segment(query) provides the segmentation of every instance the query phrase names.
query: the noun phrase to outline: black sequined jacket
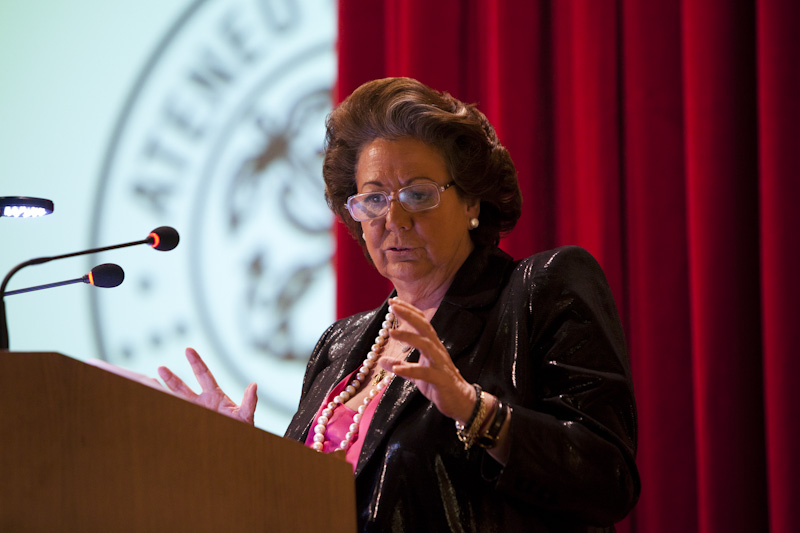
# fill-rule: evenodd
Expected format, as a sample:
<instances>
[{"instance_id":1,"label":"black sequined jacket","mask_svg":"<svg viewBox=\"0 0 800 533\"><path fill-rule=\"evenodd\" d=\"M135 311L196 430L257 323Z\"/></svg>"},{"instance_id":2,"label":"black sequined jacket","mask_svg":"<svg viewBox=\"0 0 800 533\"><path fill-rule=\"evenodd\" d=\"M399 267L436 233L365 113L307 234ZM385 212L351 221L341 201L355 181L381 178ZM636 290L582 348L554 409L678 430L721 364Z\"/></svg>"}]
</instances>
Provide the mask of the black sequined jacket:
<instances>
[{"instance_id":1,"label":"black sequined jacket","mask_svg":"<svg viewBox=\"0 0 800 533\"><path fill-rule=\"evenodd\" d=\"M512 405L510 458L502 469L480 446L467 450L457 438L453 420L442 415L410 382L396 378L383 394L370 425L355 472L358 523L360 531L399 531L560 532L613 531L613 523L624 517L637 501L640 485L635 460L637 422L630 372L620 321L605 277L592 255L578 247L562 247L515 262L498 248L477 248L460 269L431 322L464 378ZM299 408L285 433L287 437L304 442L320 403L333 387L360 364L375 338L386 311L386 303L380 308L335 322L321 337L308 363Z\"/></svg>"}]
</instances>

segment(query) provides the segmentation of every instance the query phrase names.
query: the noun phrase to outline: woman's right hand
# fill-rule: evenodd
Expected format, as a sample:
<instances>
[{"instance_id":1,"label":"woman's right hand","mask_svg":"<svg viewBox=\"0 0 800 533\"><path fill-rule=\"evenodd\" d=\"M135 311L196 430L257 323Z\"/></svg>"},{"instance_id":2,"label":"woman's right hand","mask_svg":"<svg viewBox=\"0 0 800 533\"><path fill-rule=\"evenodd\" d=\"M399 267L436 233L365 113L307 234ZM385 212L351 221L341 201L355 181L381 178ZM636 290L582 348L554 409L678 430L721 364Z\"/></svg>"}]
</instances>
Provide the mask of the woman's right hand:
<instances>
[{"instance_id":1,"label":"woman's right hand","mask_svg":"<svg viewBox=\"0 0 800 533\"><path fill-rule=\"evenodd\" d=\"M168 388L178 396L186 400L228 416L254 425L254 414L257 402L257 387L255 383L250 383L245 391L243 399L240 405L235 404L221 389L206 365L195 350L191 348L187 348L185 353L195 376L202 389L201 393L197 394L169 369L163 366L158 368L158 373Z\"/></svg>"}]
</instances>

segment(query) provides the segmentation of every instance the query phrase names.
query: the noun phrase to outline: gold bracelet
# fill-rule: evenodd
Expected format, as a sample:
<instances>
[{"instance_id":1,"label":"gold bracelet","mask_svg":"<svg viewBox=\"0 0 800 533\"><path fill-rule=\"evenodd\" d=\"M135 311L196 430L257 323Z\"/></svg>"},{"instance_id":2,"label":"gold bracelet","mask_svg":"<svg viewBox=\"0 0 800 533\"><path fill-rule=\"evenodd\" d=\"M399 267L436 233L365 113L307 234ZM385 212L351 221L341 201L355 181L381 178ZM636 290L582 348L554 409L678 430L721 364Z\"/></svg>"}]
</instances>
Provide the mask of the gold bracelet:
<instances>
[{"instance_id":1,"label":"gold bracelet","mask_svg":"<svg viewBox=\"0 0 800 533\"><path fill-rule=\"evenodd\" d=\"M469 429L470 437L470 446L472 446L476 441L479 435L487 414L488 414L487 404L485 394L482 390L481 395L481 406L478 414Z\"/></svg>"},{"instance_id":2,"label":"gold bracelet","mask_svg":"<svg viewBox=\"0 0 800 533\"><path fill-rule=\"evenodd\" d=\"M480 409L481 395L482 389L476 382L471 386L473 386L476 396L476 400L471 414L466 424L456 421L455 424L459 435L459 439L462 441L468 437L468 433L464 431L465 426L470 428Z\"/></svg>"},{"instance_id":3,"label":"gold bracelet","mask_svg":"<svg viewBox=\"0 0 800 533\"><path fill-rule=\"evenodd\" d=\"M457 437L465 446L465 450L470 449L476 441L478 434L486 416L486 403L484 400L484 393L477 384L475 386L477 394L476 404L469 422L466 426L460 422L456 421L455 425L457 430Z\"/></svg>"}]
</instances>

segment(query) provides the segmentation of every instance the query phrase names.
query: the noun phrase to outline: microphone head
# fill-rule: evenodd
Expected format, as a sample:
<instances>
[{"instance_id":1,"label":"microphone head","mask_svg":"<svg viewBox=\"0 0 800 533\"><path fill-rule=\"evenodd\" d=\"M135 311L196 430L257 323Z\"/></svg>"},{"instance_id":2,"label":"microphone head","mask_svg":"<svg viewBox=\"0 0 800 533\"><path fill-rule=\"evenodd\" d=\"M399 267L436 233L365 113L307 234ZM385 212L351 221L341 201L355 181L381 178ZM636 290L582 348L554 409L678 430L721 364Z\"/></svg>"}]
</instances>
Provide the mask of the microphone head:
<instances>
[{"instance_id":1,"label":"microphone head","mask_svg":"<svg viewBox=\"0 0 800 533\"><path fill-rule=\"evenodd\" d=\"M146 240L148 244L155 249L161 251L168 251L173 249L179 244L179 234L174 228L167 226L163 226L153 230L148 236Z\"/></svg>"},{"instance_id":2,"label":"microphone head","mask_svg":"<svg viewBox=\"0 0 800 533\"><path fill-rule=\"evenodd\" d=\"M117 264L108 263L94 267L88 274L89 283L98 287L109 288L118 286L124 281L124 270Z\"/></svg>"}]
</instances>

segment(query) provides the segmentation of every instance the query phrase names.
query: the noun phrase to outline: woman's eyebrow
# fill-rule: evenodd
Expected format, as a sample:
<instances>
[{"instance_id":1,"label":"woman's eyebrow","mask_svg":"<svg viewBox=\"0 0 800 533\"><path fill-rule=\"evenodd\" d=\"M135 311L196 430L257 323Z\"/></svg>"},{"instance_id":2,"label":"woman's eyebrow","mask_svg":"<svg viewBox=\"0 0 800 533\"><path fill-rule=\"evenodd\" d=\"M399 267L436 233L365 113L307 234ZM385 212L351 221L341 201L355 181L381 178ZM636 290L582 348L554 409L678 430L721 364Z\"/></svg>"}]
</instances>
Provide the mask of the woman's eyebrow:
<instances>
[{"instance_id":1,"label":"woman's eyebrow","mask_svg":"<svg viewBox=\"0 0 800 533\"><path fill-rule=\"evenodd\" d=\"M431 178L427 176L415 176L410 178L405 182L401 184L401 188L420 180L431 181L429 182L438 183ZM379 187L386 187L382 182L373 180L371 180L366 182L361 186L365 187L369 185L373 185Z\"/></svg>"}]
</instances>

